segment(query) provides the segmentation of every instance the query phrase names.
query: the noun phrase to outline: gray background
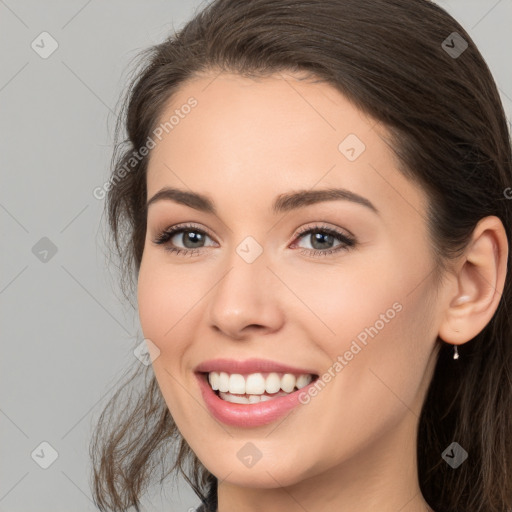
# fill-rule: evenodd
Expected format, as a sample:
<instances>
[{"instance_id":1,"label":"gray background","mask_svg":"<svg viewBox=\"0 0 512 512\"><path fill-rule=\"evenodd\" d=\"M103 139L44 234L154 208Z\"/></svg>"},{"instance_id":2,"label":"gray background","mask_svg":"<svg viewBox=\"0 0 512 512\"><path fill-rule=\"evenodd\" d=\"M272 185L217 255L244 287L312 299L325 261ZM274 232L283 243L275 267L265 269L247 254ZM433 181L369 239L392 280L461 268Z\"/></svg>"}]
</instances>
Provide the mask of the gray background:
<instances>
[{"instance_id":1,"label":"gray background","mask_svg":"<svg viewBox=\"0 0 512 512\"><path fill-rule=\"evenodd\" d=\"M195 1L120 1L76 0L64 2L0 0L0 77L2 185L0 190L1 246L0 303L2 346L0 365L0 430L1 434L0 473L0 512L65 511L96 511L90 495L88 445L93 424L109 398L111 389L128 366L140 363L132 353L142 339L136 311L121 301L114 270L108 271L104 239L103 201L93 198L92 191L108 179L116 104L127 79L128 66L138 51L162 40L172 27L180 27L203 2ZM509 121L512 113L512 68L510 64L512 0L447 0L439 1L470 33L494 74ZM144 500L144 511L186 511L198 505L198 499L183 481L177 489L170 485L161 496L156 488ZM45 30L58 42L58 49L45 60L31 48L32 42ZM49 457L50 451L40 444L46 440L58 453L57 459L45 470L34 461ZM50 242L56 247L56 253L40 253Z\"/></svg>"}]
</instances>

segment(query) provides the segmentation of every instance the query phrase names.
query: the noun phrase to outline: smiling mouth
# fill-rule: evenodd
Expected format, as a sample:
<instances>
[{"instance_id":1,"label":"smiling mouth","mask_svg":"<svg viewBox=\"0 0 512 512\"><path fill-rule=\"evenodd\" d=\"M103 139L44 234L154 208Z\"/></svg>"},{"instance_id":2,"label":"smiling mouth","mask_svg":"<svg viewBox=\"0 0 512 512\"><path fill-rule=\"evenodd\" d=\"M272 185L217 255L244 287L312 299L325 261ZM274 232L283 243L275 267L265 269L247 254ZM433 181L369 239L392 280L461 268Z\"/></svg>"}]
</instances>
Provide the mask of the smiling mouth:
<instances>
[{"instance_id":1,"label":"smiling mouth","mask_svg":"<svg viewBox=\"0 0 512 512\"><path fill-rule=\"evenodd\" d=\"M239 404L253 404L271 400L283 396L289 395L301 389L317 379L319 375L311 374L301 374L297 375L289 373L269 372L262 372L247 374L241 374L211 371L213 372L202 372L202 374L212 390L219 398L227 402Z\"/></svg>"}]
</instances>

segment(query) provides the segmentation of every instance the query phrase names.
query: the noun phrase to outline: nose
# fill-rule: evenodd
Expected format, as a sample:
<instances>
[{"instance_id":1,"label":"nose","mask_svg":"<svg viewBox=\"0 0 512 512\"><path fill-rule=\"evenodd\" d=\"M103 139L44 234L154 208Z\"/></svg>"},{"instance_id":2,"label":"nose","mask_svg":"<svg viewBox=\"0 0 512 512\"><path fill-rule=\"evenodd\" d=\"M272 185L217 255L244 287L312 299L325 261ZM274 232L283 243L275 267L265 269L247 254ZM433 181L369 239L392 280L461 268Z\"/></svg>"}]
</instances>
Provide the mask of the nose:
<instances>
[{"instance_id":1,"label":"nose","mask_svg":"<svg viewBox=\"0 0 512 512\"><path fill-rule=\"evenodd\" d=\"M259 336L280 330L284 319L284 313L280 299L283 291L279 289L280 282L268 267L268 260L263 252L256 260L248 263L234 250L232 256L226 260L225 272L219 273L222 277L209 295L208 318L212 329L223 334L227 337L237 340L245 340L253 334Z\"/></svg>"}]
</instances>

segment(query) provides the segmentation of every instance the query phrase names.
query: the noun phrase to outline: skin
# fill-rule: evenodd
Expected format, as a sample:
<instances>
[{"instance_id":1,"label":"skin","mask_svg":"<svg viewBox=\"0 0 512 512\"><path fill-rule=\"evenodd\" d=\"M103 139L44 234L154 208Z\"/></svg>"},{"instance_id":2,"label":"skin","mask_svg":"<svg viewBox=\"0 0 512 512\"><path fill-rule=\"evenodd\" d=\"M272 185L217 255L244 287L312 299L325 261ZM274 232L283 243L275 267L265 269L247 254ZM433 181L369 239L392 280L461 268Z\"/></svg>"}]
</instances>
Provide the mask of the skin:
<instances>
[{"instance_id":1,"label":"skin","mask_svg":"<svg viewBox=\"0 0 512 512\"><path fill-rule=\"evenodd\" d=\"M416 433L420 413L442 339L451 344L464 344L484 328L496 311L505 280L508 246L502 223L494 216L480 221L469 246L437 289L433 279L434 265L425 216L427 198L423 190L400 174L384 128L355 107L332 86L283 73L255 80L226 73L211 73L187 82L168 103L162 121L194 95L199 104L152 149L147 177L148 199L166 185L210 195L219 213L213 215L164 199L149 206L146 238L138 285L139 316L144 335L161 351L152 364L164 399L182 435L207 469L219 479L218 511L390 511L412 512L429 510L417 480ZM321 376L347 351L358 334L374 324L396 302L403 308L393 317L311 401L292 410L285 418L258 428L237 428L219 423L206 409L192 369L202 361L215 358L245 359L255 357L313 369ZM342 186L369 199L380 213L348 201L329 201L274 215L269 208L279 193ZM162 230L186 221L209 233L197 255L172 254L153 242ZM356 247L317 257L300 252L304 249L327 251L309 235L297 238L297 230L323 223L357 239ZM337 148L347 134L355 134L367 147L355 161L349 161ZM235 250L247 236L252 236L261 246L263 253L250 265ZM261 451L262 459L248 469L236 455L249 440ZM167 244L182 248L192 246L178 233ZM336 248L341 243L335 238L328 247Z\"/></svg>"}]
</instances>

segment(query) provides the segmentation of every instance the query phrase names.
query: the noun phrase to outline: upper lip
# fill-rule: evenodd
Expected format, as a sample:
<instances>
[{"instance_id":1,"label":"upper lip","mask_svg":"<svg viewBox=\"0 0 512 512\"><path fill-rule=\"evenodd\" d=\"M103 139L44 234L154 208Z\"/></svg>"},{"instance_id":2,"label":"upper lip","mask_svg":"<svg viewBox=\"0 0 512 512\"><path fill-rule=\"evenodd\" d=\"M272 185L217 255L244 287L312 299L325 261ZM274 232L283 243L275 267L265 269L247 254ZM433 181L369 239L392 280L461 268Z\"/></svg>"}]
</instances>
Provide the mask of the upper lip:
<instances>
[{"instance_id":1,"label":"upper lip","mask_svg":"<svg viewBox=\"0 0 512 512\"><path fill-rule=\"evenodd\" d=\"M295 375L310 374L317 375L316 372L308 368L300 368L269 360L253 358L240 361L229 359L218 359L208 360L201 363L195 368L195 372L210 372L214 371L219 372L246 374L262 372L290 373Z\"/></svg>"}]
</instances>

